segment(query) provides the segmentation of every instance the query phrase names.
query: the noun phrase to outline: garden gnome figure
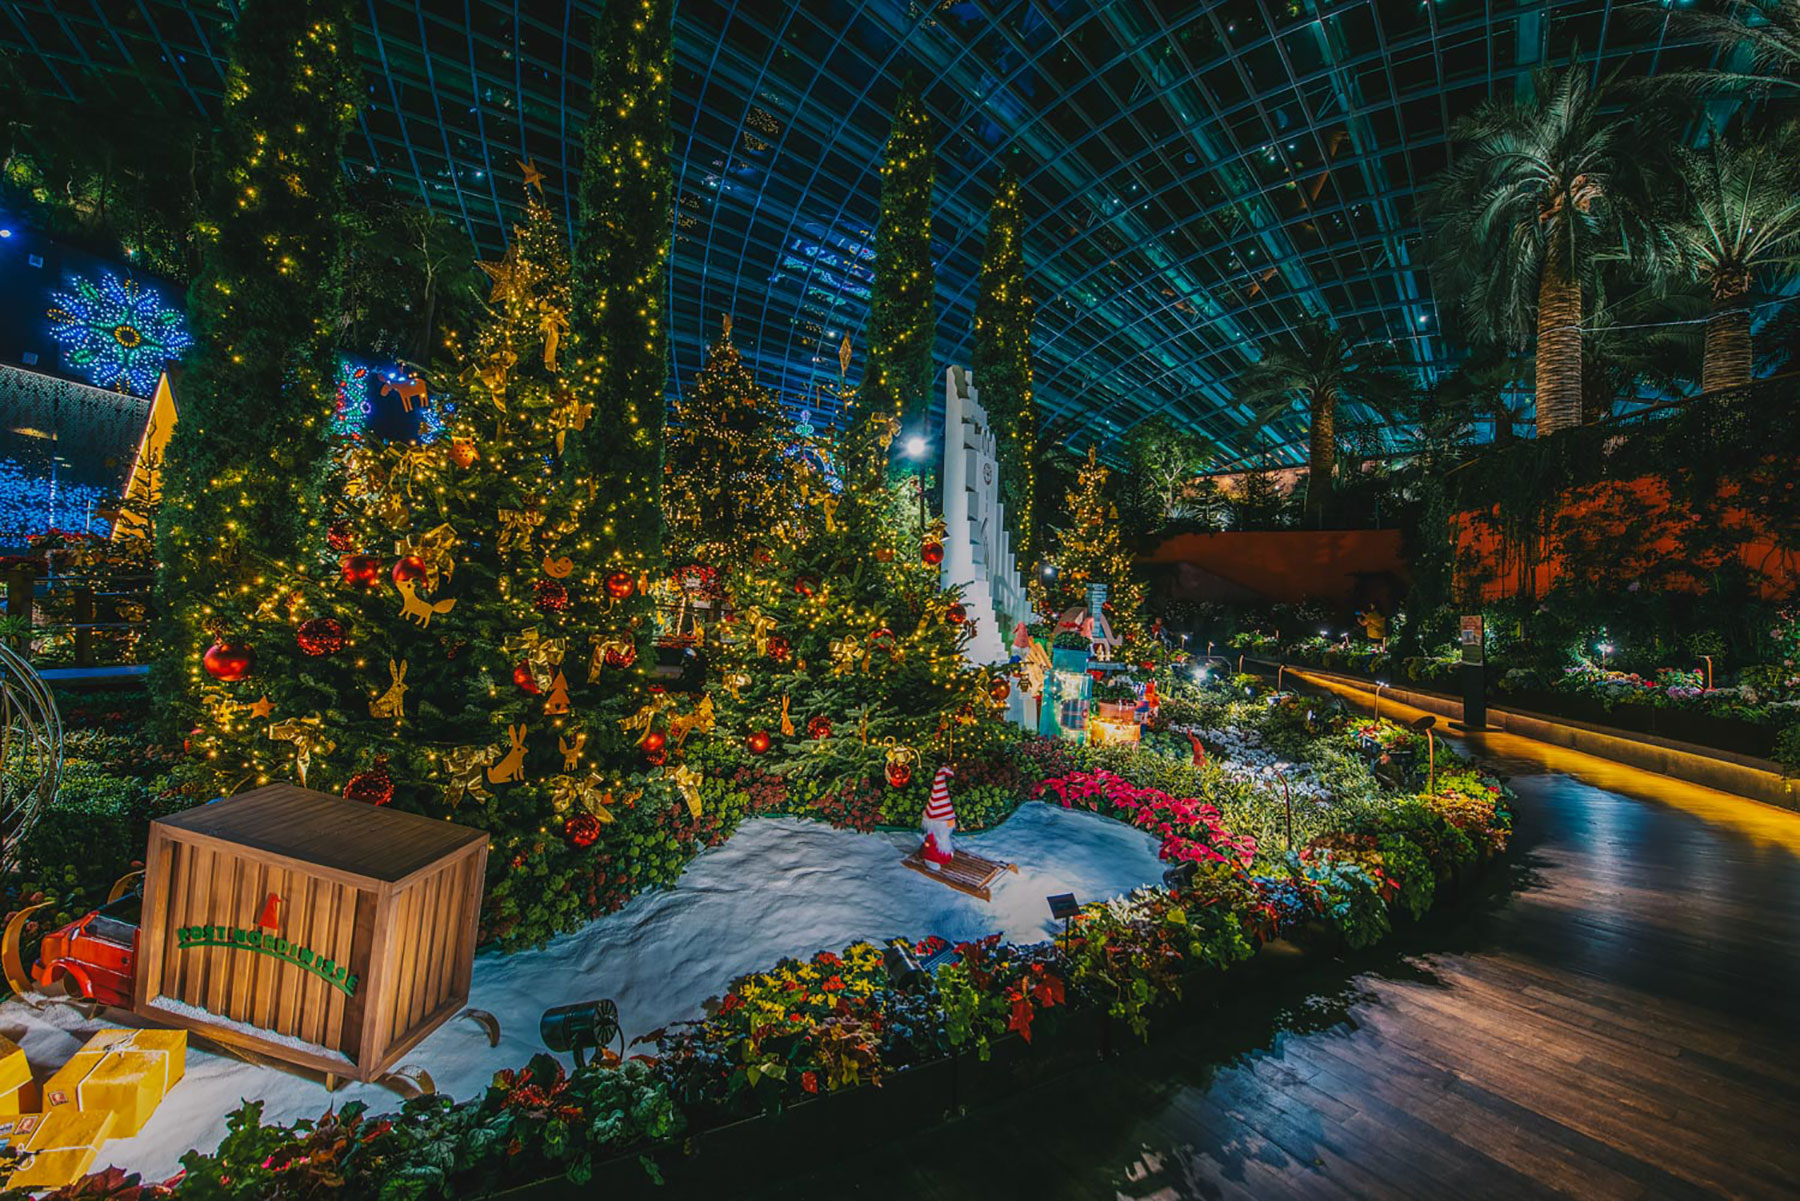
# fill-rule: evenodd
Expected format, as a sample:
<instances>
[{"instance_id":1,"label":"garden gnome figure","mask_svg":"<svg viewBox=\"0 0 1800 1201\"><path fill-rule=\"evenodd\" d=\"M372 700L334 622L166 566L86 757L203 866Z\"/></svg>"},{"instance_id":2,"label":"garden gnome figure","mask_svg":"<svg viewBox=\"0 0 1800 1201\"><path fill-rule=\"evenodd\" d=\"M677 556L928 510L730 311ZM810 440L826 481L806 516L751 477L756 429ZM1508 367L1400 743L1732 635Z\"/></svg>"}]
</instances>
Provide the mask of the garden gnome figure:
<instances>
[{"instance_id":1,"label":"garden gnome figure","mask_svg":"<svg viewBox=\"0 0 1800 1201\"><path fill-rule=\"evenodd\" d=\"M954 769L947 764L938 769L922 818L924 837L921 855L930 871L939 871L954 858L952 832L956 822L954 809L948 793L948 780L954 773Z\"/></svg>"}]
</instances>

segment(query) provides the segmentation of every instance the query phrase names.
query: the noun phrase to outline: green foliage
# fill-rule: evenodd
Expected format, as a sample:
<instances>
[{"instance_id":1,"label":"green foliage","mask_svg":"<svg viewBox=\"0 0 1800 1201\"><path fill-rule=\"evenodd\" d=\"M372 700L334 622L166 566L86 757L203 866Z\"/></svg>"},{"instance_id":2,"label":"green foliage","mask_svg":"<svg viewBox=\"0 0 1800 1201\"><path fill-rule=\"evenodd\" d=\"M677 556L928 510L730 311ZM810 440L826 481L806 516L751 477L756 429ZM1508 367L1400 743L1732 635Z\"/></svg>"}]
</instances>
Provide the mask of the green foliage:
<instances>
[{"instance_id":1,"label":"green foliage","mask_svg":"<svg viewBox=\"0 0 1800 1201\"><path fill-rule=\"evenodd\" d=\"M1033 307L1027 284L1023 252L1024 215L1016 176L1009 171L1003 176L991 206L974 316L973 368L976 385L996 438L1001 494L1014 537L1013 551L1020 564L1033 563L1037 413L1032 390L1031 346Z\"/></svg>"},{"instance_id":2,"label":"green foliage","mask_svg":"<svg viewBox=\"0 0 1800 1201\"><path fill-rule=\"evenodd\" d=\"M896 418L904 428L917 428L929 412L936 393L932 356L935 340L935 274L931 253L931 203L934 175L934 150L929 118L918 91L909 85L899 93L881 165L880 209L875 235L874 271L866 329L867 361L858 402L864 423Z\"/></svg>"},{"instance_id":3,"label":"green foliage","mask_svg":"<svg viewBox=\"0 0 1800 1201\"><path fill-rule=\"evenodd\" d=\"M660 566L662 535L660 498L663 470L664 391L669 369L666 305L672 205L669 120L672 67L672 0L628 0L604 5L593 23L592 106L585 131L574 258L574 305L570 314L578 373L590 387L596 408L573 457L593 479L600 509L591 524L608 554L635 574Z\"/></svg>"},{"instance_id":4,"label":"green foliage","mask_svg":"<svg viewBox=\"0 0 1800 1201\"><path fill-rule=\"evenodd\" d=\"M205 265L190 294L189 315L198 348L180 382L180 418L168 447L158 525L160 640L153 681L172 722L183 728L200 714L199 660L210 640L208 624L238 625L262 596L255 582L288 574L320 535L318 499L335 373L331 322L338 310L343 196L341 149L358 103L349 0L304 5L258 0L245 4L236 23L217 147L218 174L199 226Z\"/></svg>"}]
</instances>

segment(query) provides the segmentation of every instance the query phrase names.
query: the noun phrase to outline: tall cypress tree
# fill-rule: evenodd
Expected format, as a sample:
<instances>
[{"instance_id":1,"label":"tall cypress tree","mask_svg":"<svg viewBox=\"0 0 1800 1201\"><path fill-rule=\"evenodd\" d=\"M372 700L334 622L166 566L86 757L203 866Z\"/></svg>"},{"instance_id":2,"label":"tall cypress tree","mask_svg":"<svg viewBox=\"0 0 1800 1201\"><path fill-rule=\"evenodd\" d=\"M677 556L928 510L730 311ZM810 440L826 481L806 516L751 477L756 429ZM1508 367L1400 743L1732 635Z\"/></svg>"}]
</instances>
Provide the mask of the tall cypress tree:
<instances>
[{"instance_id":1,"label":"tall cypress tree","mask_svg":"<svg viewBox=\"0 0 1800 1201\"><path fill-rule=\"evenodd\" d=\"M203 653L214 637L229 639L264 593L257 584L298 570L303 551L322 537L318 498L334 384L332 329L337 310L343 192L340 151L356 110L356 80L350 0L321 0L300 6L284 0L246 0L235 29L218 141L219 180L202 219L203 265L189 298L198 349L177 389L178 421L167 455L159 533L162 654L155 684L170 716L183 721L198 715Z\"/></svg>"},{"instance_id":2,"label":"tall cypress tree","mask_svg":"<svg viewBox=\"0 0 1800 1201\"><path fill-rule=\"evenodd\" d=\"M881 167L880 211L875 238L874 276L866 336L868 363L859 400L865 419L896 416L905 429L918 426L929 409L934 395L933 363L935 278L931 255L931 226L934 161L929 120L919 93L909 84L899 95Z\"/></svg>"},{"instance_id":3,"label":"tall cypress tree","mask_svg":"<svg viewBox=\"0 0 1800 1201\"><path fill-rule=\"evenodd\" d=\"M592 109L585 133L574 263L576 347L585 379L600 406L584 440L583 453L594 474L602 507L595 529L617 568L635 572L650 568L661 558L661 493L668 352L665 305L672 214L669 130L673 0L625 0L606 4L594 23Z\"/></svg>"},{"instance_id":4,"label":"tall cypress tree","mask_svg":"<svg viewBox=\"0 0 1800 1201\"><path fill-rule=\"evenodd\" d=\"M1001 470L1001 489L1014 537L1014 551L1021 563L1029 563L1033 540L1034 469L1037 420L1032 388L1031 343L1033 305L1026 286L1023 253L1023 215L1017 179L1009 171L1003 178L992 203L974 318L974 364L976 386L995 435Z\"/></svg>"}]
</instances>

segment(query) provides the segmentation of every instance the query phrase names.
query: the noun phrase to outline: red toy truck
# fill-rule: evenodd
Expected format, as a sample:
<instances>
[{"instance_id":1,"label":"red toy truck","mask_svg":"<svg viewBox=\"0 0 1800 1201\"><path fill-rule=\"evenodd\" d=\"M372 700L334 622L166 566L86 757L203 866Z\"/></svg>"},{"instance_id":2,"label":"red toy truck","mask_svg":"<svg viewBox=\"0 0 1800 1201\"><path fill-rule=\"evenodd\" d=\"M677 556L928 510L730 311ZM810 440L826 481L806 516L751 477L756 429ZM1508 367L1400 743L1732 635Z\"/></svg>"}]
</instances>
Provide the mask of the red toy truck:
<instances>
[{"instance_id":1,"label":"red toy truck","mask_svg":"<svg viewBox=\"0 0 1800 1201\"><path fill-rule=\"evenodd\" d=\"M43 938L38 962L31 967L31 975L41 990L53 991L59 981L68 981L72 991L103 1004L129 1009L133 1004L135 962L141 912L141 895L135 891L126 894Z\"/></svg>"}]
</instances>

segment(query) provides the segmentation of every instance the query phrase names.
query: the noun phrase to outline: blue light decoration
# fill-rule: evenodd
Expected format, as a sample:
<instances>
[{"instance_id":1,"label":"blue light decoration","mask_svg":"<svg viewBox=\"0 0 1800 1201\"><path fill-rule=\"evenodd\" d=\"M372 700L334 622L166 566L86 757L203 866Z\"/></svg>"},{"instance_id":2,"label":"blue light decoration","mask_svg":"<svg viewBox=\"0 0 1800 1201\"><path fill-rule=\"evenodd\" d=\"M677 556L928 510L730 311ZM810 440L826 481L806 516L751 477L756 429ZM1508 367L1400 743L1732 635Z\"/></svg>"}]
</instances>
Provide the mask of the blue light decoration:
<instances>
[{"instance_id":1,"label":"blue light decoration","mask_svg":"<svg viewBox=\"0 0 1800 1201\"><path fill-rule=\"evenodd\" d=\"M52 336L62 348L65 363L99 386L143 397L150 397L165 366L180 357L192 344L182 311L166 303L162 297L133 278L101 270L96 278L70 276L67 291L53 291L48 312Z\"/></svg>"},{"instance_id":2,"label":"blue light decoration","mask_svg":"<svg viewBox=\"0 0 1800 1201\"><path fill-rule=\"evenodd\" d=\"M374 409L371 385L375 377L368 367L355 363L343 356L338 356L335 375L335 402L328 434L333 438L361 442Z\"/></svg>"}]
</instances>

